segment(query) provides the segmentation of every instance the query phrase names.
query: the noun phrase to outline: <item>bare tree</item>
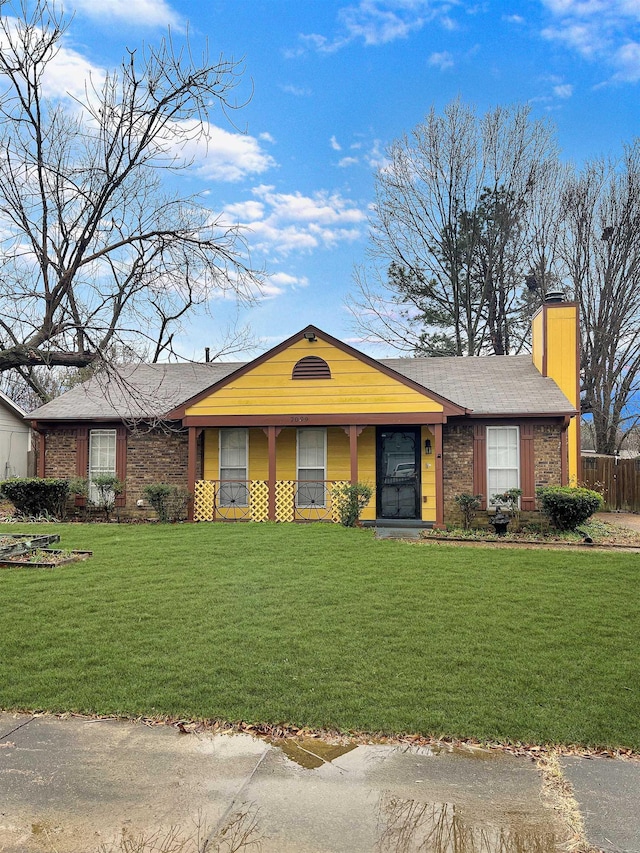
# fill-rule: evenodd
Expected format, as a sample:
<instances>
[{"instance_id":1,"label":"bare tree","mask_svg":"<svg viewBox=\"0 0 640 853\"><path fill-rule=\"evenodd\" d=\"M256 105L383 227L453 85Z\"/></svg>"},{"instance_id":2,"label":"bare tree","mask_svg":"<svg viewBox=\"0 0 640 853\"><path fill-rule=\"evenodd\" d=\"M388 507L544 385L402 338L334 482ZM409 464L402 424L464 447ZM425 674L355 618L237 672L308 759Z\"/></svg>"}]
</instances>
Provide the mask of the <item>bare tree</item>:
<instances>
[{"instance_id":1,"label":"bare tree","mask_svg":"<svg viewBox=\"0 0 640 853\"><path fill-rule=\"evenodd\" d=\"M582 171L569 179L563 198L565 232L564 257L568 276L580 306L582 333L582 353L581 357L583 410L592 414L595 451L612 455L619 450L627 432L640 422L640 259L640 139L625 148L622 157L616 161L601 158L588 163Z\"/></svg>"},{"instance_id":2,"label":"bare tree","mask_svg":"<svg viewBox=\"0 0 640 853\"><path fill-rule=\"evenodd\" d=\"M18 16L0 16L0 333L0 372L19 367L29 383L33 366L85 366L123 344L139 341L156 361L172 352L175 330L195 306L203 306L216 291L251 300L261 279L250 267L240 231L194 198L165 191L165 176L190 167L189 148L207 137L212 111L235 107L231 100L242 69L233 61L194 60L188 45L178 50L169 37L158 46L130 52L117 71L87 79L83 97L48 97L48 75L63 45L66 23L47 0L38 0L31 15L24 4Z\"/></svg>"},{"instance_id":3,"label":"bare tree","mask_svg":"<svg viewBox=\"0 0 640 853\"><path fill-rule=\"evenodd\" d=\"M529 213L550 166L557 161L553 129L547 122L531 120L529 107L496 108L479 119L473 110L456 99L439 115L432 109L426 119L407 136L393 143L388 152L389 163L376 175L376 203L370 228L372 266L356 271L356 293L352 305L358 330L369 340L386 342L398 348L433 355L443 354L476 355L488 351L501 354L519 350L523 342L521 322L525 276L530 273L530 243L533 237Z\"/></svg>"}]
</instances>

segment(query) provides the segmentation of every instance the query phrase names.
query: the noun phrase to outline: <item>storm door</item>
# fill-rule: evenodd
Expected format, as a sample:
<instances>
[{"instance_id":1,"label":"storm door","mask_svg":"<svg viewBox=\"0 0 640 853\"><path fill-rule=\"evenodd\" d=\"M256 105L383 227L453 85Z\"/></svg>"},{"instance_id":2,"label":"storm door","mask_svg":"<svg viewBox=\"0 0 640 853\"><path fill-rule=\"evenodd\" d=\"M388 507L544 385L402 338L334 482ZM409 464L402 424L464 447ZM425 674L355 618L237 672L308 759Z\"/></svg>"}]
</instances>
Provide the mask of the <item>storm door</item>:
<instances>
[{"instance_id":1,"label":"storm door","mask_svg":"<svg viewBox=\"0 0 640 853\"><path fill-rule=\"evenodd\" d=\"M378 518L399 519L420 519L420 459L419 428L404 428L384 427L377 430L377 514Z\"/></svg>"}]
</instances>

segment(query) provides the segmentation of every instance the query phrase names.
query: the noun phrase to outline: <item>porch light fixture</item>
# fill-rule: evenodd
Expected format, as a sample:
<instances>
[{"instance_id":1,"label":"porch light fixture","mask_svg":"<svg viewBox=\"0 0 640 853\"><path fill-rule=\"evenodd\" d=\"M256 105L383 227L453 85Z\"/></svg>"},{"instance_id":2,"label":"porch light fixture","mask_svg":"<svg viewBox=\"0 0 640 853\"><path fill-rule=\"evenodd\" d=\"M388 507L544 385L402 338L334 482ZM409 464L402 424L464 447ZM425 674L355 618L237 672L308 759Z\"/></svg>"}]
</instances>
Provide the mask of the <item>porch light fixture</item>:
<instances>
[{"instance_id":1,"label":"porch light fixture","mask_svg":"<svg viewBox=\"0 0 640 853\"><path fill-rule=\"evenodd\" d=\"M432 446L431 441L428 437L425 441L424 446L424 451L426 455L430 455L432 452Z\"/></svg>"},{"instance_id":2,"label":"porch light fixture","mask_svg":"<svg viewBox=\"0 0 640 853\"><path fill-rule=\"evenodd\" d=\"M304 337L308 342L312 343L317 341L316 334L312 331L305 331L304 333Z\"/></svg>"}]
</instances>

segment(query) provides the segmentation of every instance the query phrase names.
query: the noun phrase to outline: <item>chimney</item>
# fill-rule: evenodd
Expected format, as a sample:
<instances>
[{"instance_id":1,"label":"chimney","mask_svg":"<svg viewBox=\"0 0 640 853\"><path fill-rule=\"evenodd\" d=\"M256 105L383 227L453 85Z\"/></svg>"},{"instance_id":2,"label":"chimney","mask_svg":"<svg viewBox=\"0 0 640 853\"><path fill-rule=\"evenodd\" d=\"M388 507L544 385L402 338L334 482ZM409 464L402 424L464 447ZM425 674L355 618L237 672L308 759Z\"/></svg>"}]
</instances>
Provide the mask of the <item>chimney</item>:
<instances>
[{"instance_id":1,"label":"chimney","mask_svg":"<svg viewBox=\"0 0 640 853\"><path fill-rule=\"evenodd\" d=\"M534 316L532 322L532 356L533 364L542 375L552 378L575 409L579 411L580 403L580 335L577 303L566 301L562 291L549 291L546 295L544 303ZM567 475L562 479L571 483L576 483L579 475L580 449L579 429L580 419L579 413L570 420L567 429L568 459Z\"/></svg>"},{"instance_id":2,"label":"chimney","mask_svg":"<svg viewBox=\"0 0 640 853\"><path fill-rule=\"evenodd\" d=\"M210 362L210 347L205 347L205 362L208 363Z\"/></svg>"}]
</instances>

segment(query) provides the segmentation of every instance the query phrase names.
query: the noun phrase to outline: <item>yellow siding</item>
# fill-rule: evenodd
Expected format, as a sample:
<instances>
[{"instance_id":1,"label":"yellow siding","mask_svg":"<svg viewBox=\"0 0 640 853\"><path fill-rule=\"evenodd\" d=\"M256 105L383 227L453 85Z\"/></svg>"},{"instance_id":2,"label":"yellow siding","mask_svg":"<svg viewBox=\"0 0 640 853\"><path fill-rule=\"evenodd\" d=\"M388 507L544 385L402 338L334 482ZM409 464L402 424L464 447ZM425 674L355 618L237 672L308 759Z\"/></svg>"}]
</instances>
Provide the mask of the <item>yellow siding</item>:
<instances>
[{"instance_id":1,"label":"yellow siding","mask_svg":"<svg viewBox=\"0 0 640 853\"><path fill-rule=\"evenodd\" d=\"M544 333L543 320L543 312L541 309L534 317L532 321L532 354L533 364L542 375L543 369Z\"/></svg>"},{"instance_id":2,"label":"yellow siding","mask_svg":"<svg viewBox=\"0 0 640 853\"><path fill-rule=\"evenodd\" d=\"M313 345L304 340L295 343L186 410L186 415L258 415L269 414L299 416L310 414L339 414L346 411L353 413L443 412L442 405L351 355L319 339ZM291 380L292 369L298 360L309 355L318 356L326 360L331 370L332 379Z\"/></svg>"},{"instance_id":3,"label":"yellow siding","mask_svg":"<svg viewBox=\"0 0 640 853\"><path fill-rule=\"evenodd\" d=\"M553 379L573 405L577 407L577 339L576 306L547 306L547 375Z\"/></svg>"},{"instance_id":4,"label":"yellow siding","mask_svg":"<svg viewBox=\"0 0 640 853\"><path fill-rule=\"evenodd\" d=\"M422 485L421 494L421 516L423 521L436 522L436 483L435 460L435 437L428 427L423 426L421 432L420 452ZM426 454L423 451L426 439L431 440L432 454Z\"/></svg>"},{"instance_id":5,"label":"yellow siding","mask_svg":"<svg viewBox=\"0 0 640 853\"><path fill-rule=\"evenodd\" d=\"M203 477L206 480L217 480L219 477L219 431L216 429L206 429L204 432L204 454Z\"/></svg>"},{"instance_id":6,"label":"yellow siding","mask_svg":"<svg viewBox=\"0 0 640 853\"><path fill-rule=\"evenodd\" d=\"M547 375L554 380L572 404L578 409L579 403L579 395L577 378L578 374L577 307L573 305L546 305L547 317ZM570 483L576 483L579 476L580 449L578 445L578 425L577 418L573 418L568 428L568 474Z\"/></svg>"},{"instance_id":7,"label":"yellow siding","mask_svg":"<svg viewBox=\"0 0 640 853\"><path fill-rule=\"evenodd\" d=\"M360 517L364 520L374 520L376 517L376 445L375 438L376 434L375 427L371 426L364 429L358 439L358 478L359 482L365 483L373 489L373 493L370 501Z\"/></svg>"}]
</instances>

